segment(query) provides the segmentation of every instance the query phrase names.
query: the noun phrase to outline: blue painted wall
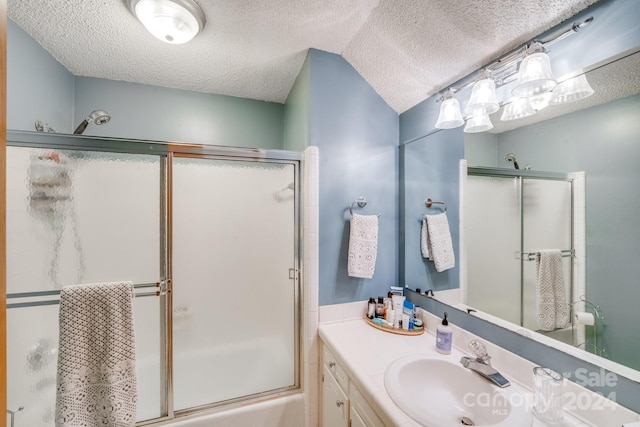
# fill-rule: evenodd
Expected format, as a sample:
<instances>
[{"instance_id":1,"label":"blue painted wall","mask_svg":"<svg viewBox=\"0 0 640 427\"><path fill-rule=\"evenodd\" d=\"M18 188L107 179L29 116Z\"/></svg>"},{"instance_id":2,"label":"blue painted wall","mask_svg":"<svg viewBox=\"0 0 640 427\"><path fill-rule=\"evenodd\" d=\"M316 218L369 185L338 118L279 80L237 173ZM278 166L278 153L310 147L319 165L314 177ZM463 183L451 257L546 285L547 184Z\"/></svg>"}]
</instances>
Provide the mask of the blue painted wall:
<instances>
[{"instance_id":1,"label":"blue painted wall","mask_svg":"<svg viewBox=\"0 0 640 427\"><path fill-rule=\"evenodd\" d=\"M400 271L400 282L413 289L419 288L423 291L430 289L435 291L459 287L459 166L460 159L464 158L464 132L459 128L437 132L413 142L402 146L401 151L403 166L403 183L400 203L403 209L401 216L403 224L403 239L400 243L401 256ZM422 257L420 243L422 219L425 214L436 214L442 212L442 205L434 205L428 210L425 205L426 198L446 203L451 237L456 260L456 267L442 272L437 272L433 262Z\"/></svg>"},{"instance_id":2,"label":"blue painted wall","mask_svg":"<svg viewBox=\"0 0 640 427\"><path fill-rule=\"evenodd\" d=\"M308 55L290 91L284 106L284 150L302 151L309 146L310 134L310 126L311 86L310 82L311 76L309 55Z\"/></svg>"},{"instance_id":3,"label":"blue painted wall","mask_svg":"<svg viewBox=\"0 0 640 427\"><path fill-rule=\"evenodd\" d=\"M337 55L311 49L310 54L311 92L310 144L319 147L320 159L320 246L319 299L320 305L366 300L370 296L386 295L390 285L398 284L398 145L399 129L398 115L344 59ZM375 273L373 279L350 278L347 274L347 260L349 225L349 206L359 196L366 196L370 203L363 209L356 210L362 214L380 214L378 249Z\"/></svg>"},{"instance_id":4,"label":"blue painted wall","mask_svg":"<svg viewBox=\"0 0 640 427\"><path fill-rule=\"evenodd\" d=\"M283 134L284 108L283 104L265 102L234 97L87 77L75 77L75 122L79 123L93 110L99 108L110 112L112 118L110 122L101 126L90 125L85 133L86 135L198 143L205 144L277 149L283 149Z\"/></svg>"},{"instance_id":5,"label":"blue painted wall","mask_svg":"<svg viewBox=\"0 0 640 427\"><path fill-rule=\"evenodd\" d=\"M13 130L22 130L35 131L34 123L38 120L48 124L58 132L69 133L73 131L74 76L68 71L14 22L8 19L7 24L7 128Z\"/></svg>"}]
</instances>

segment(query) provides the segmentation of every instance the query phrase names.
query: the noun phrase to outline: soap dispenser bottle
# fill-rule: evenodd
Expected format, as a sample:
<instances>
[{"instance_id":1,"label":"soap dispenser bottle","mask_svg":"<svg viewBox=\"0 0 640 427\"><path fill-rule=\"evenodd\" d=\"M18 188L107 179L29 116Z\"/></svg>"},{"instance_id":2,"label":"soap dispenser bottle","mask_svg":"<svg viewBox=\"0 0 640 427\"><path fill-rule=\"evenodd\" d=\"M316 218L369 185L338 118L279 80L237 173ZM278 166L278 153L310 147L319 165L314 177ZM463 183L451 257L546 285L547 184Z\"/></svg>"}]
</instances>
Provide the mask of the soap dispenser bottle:
<instances>
[{"instance_id":1,"label":"soap dispenser bottle","mask_svg":"<svg viewBox=\"0 0 640 427\"><path fill-rule=\"evenodd\" d=\"M452 330L448 322L447 317L448 315L445 311L444 318L441 325L437 327L436 334L436 349L439 353L446 354L451 354L452 338Z\"/></svg>"}]
</instances>

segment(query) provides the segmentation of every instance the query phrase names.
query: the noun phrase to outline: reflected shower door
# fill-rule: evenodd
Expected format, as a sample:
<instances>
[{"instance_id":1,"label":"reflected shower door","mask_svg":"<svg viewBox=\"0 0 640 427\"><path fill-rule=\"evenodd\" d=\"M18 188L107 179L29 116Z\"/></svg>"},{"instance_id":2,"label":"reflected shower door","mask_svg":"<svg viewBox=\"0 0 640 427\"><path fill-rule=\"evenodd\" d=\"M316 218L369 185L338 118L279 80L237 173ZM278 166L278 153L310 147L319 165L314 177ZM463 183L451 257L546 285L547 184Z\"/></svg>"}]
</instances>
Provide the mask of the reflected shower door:
<instances>
[{"instance_id":1,"label":"reflected shower door","mask_svg":"<svg viewBox=\"0 0 640 427\"><path fill-rule=\"evenodd\" d=\"M58 337L58 292L64 285L127 280L137 284L154 284L161 276L160 253L161 159L157 156L14 147L7 147L7 154L7 377L8 382L7 405L12 411L23 405L24 410L16 414L16 426L45 427L54 426ZM138 382L139 386L138 421L161 416L160 337L161 299L151 295L147 298L136 298L134 305Z\"/></svg>"},{"instance_id":2,"label":"reflected shower door","mask_svg":"<svg viewBox=\"0 0 640 427\"><path fill-rule=\"evenodd\" d=\"M296 268L296 200L294 196L295 166L289 163L261 162L182 157L174 159L172 175L172 193L173 365L174 407L177 411L296 386L296 281L289 270Z\"/></svg>"},{"instance_id":3,"label":"reflected shower door","mask_svg":"<svg viewBox=\"0 0 640 427\"><path fill-rule=\"evenodd\" d=\"M533 253L540 250L549 249L568 250L572 248L572 185L570 181L525 179L523 185L523 248L525 253ZM539 329L536 298L537 270L535 261L524 261L523 266L523 326L534 331ZM565 289L565 301L570 302L572 257L563 257L562 261ZM570 329L564 335L556 333L557 338L572 345L572 335Z\"/></svg>"},{"instance_id":4,"label":"reflected shower door","mask_svg":"<svg viewBox=\"0 0 640 427\"><path fill-rule=\"evenodd\" d=\"M466 183L464 212L465 218L465 237L467 253L474 255L467 257L467 305L516 324L521 324L521 289L520 260L515 257L515 253L520 252L521 228L520 178L479 176L469 175Z\"/></svg>"}]
</instances>

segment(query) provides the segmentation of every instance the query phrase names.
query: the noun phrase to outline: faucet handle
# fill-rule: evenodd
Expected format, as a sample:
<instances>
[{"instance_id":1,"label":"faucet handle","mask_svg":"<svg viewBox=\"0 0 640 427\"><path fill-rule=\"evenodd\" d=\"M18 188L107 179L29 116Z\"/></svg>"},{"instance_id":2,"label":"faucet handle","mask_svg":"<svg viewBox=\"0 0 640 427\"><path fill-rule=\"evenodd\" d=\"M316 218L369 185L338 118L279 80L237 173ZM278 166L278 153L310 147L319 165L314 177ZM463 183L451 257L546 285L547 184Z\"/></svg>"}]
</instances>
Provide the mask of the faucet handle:
<instances>
[{"instance_id":1,"label":"faucet handle","mask_svg":"<svg viewBox=\"0 0 640 427\"><path fill-rule=\"evenodd\" d=\"M481 342L476 340L473 340L469 342L469 348L476 357L486 362L490 359L490 356L489 356L485 345Z\"/></svg>"}]
</instances>

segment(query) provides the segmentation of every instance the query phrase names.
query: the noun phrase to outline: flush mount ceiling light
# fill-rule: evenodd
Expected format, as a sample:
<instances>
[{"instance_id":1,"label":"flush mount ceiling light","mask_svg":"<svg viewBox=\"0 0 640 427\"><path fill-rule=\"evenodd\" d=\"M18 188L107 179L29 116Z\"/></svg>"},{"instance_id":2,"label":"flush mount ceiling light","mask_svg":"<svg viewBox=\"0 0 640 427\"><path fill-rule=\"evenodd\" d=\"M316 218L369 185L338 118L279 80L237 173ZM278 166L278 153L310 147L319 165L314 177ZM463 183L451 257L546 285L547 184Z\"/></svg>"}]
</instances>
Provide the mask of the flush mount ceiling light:
<instances>
[{"instance_id":1,"label":"flush mount ceiling light","mask_svg":"<svg viewBox=\"0 0 640 427\"><path fill-rule=\"evenodd\" d=\"M197 4L191 0L128 0L130 9L152 35L165 42L173 44L182 44L187 42L194 38L204 27L206 22L205 15Z\"/></svg>"}]
</instances>

